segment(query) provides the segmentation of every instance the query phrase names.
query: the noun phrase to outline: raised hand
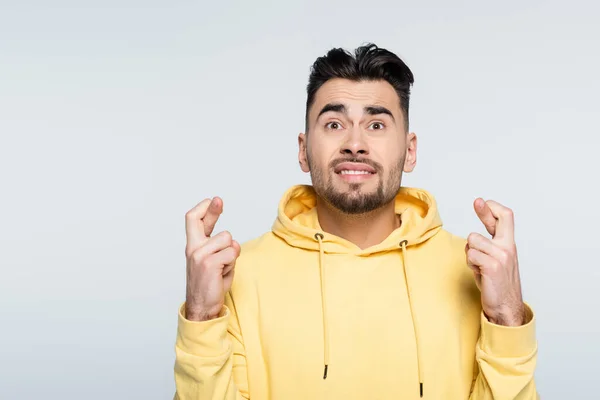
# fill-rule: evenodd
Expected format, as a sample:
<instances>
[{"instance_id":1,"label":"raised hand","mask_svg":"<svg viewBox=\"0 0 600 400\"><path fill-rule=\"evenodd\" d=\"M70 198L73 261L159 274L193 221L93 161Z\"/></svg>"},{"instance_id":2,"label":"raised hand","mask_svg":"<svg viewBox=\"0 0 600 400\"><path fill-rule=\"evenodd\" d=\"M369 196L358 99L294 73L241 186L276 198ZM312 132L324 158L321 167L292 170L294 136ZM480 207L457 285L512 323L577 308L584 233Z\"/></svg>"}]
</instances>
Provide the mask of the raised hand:
<instances>
[{"instance_id":1,"label":"raised hand","mask_svg":"<svg viewBox=\"0 0 600 400\"><path fill-rule=\"evenodd\" d=\"M216 318L222 309L224 302L225 294L230 290L234 274L235 263L240 253L240 244L234 240L229 232L225 231L211 237L212 232L223 209L223 203L220 198L216 197L212 199L205 199L186 213L186 234L187 240L185 253L187 262L186 302L185 306L186 318L193 321L203 321Z\"/></svg>"},{"instance_id":2,"label":"raised hand","mask_svg":"<svg viewBox=\"0 0 600 400\"><path fill-rule=\"evenodd\" d=\"M492 200L485 201L479 197L474 203L475 212L492 238L487 238L477 233L470 233L466 248L467 263L474 272L477 284L481 292L482 308L489 321L498 325L513 326L522 325L525 321L525 308L522 298L517 252L514 237L514 219L512 210Z\"/></svg>"}]
</instances>

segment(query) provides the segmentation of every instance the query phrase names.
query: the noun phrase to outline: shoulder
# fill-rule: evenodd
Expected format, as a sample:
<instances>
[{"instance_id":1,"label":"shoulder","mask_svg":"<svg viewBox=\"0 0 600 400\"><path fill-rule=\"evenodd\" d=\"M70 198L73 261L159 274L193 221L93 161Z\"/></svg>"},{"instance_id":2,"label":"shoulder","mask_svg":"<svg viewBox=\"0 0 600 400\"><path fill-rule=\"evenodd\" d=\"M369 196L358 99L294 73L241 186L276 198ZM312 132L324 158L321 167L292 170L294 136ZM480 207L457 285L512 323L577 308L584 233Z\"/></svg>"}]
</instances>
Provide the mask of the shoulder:
<instances>
[{"instance_id":1,"label":"shoulder","mask_svg":"<svg viewBox=\"0 0 600 400\"><path fill-rule=\"evenodd\" d=\"M465 304L470 304L470 309L478 312L480 305L480 292L477 287L473 272L467 265L466 250L467 239L449 232L445 230L441 230L437 236L439 241L438 246L443 246L445 250L436 249L436 254L444 254L448 262L447 267L448 268L446 277L448 282L452 282L452 286L456 289Z\"/></svg>"},{"instance_id":2,"label":"shoulder","mask_svg":"<svg viewBox=\"0 0 600 400\"><path fill-rule=\"evenodd\" d=\"M260 236L242 243L240 254L236 262L236 275L256 274L262 267L270 261L277 258L287 248L287 244L280 238L271 232L266 232Z\"/></svg>"},{"instance_id":3,"label":"shoulder","mask_svg":"<svg viewBox=\"0 0 600 400\"><path fill-rule=\"evenodd\" d=\"M455 257L459 257L457 258L465 260L465 247L467 243L467 239L460 236L454 234L442 228L434 237L430 239L435 244L436 248L444 251L444 254L447 254L454 258Z\"/></svg>"},{"instance_id":4,"label":"shoulder","mask_svg":"<svg viewBox=\"0 0 600 400\"><path fill-rule=\"evenodd\" d=\"M235 275L231 290L232 295L238 298L252 297L256 295L256 290L260 282L271 281L269 272L272 271L272 266L280 259L285 247L287 246L285 242L271 232L267 232L260 236L242 243L241 246L241 251L235 265Z\"/></svg>"},{"instance_id":5,"label":"shoulder","mask_svg":"<svg viewBox=\"0 0 600 400\"><path fill-rule=\"evenodd\" d=\"M241 251L238 260L244 263L254 260L258 257L263 257L267 251L276 251L280 247L285 246L284 241L269 231L260 236L242 243L241 246Z\"/></svg>"}]
</instances>

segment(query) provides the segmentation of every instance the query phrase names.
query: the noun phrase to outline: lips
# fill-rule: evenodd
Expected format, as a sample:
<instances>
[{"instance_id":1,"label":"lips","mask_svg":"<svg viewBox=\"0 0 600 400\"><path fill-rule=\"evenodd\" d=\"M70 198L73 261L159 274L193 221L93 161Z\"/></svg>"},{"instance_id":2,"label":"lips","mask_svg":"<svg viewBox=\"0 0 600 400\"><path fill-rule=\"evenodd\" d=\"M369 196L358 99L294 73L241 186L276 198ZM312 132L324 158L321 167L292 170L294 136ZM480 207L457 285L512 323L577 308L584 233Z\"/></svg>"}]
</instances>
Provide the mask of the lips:
<instances>
[{"instance_id":1,"label":"lips","mask_svg":"<svg viewBox=\"0 0 600 400\"><path fill-rule=\"evenodd\" d=\"M369 165L364 163L348 162L342 162L335 167L333 171L337 174L346 175L363 175L376 174L376 169Z\"/></svg>"}]
</instances>

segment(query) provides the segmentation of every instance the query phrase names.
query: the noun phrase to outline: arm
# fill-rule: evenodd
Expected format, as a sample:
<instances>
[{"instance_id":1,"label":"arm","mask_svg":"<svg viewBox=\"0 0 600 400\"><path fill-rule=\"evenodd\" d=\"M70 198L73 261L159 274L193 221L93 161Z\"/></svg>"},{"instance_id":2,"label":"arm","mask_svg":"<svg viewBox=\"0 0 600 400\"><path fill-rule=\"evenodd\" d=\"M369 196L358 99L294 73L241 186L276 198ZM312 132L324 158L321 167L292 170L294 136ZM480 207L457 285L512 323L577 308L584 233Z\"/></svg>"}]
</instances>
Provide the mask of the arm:
<instances>
[{"instance_id":1,"label":"arm","mask_svg":"<svg viewBox=\"0 0 600 400\"><path fill-rule=\"evenodd\" d=\"M538 398L533 377L537 359L537 345L535 337L535 322L532 310L523 302L517 252L514 237L514 219L512 210L492 200L486 201L478 198L474 204L475 211L492 238L488 239L477 233L470 234L466 245L467 264L474 271L476 283L481 292L482 310L480 335L476 349L476 364L478 372L474 382L470 400L534 400Z\"/></svg>"},{"instance_id":2,"label":"arm","mask_svg":"<svg viewBox=\"0 0 600 400\"><path fill-rule=\"evenodd\" d=\"M534 374L537 358L537 343L535 337L535 318L530 308L526 307L525 325L516 327L502 326L490 323L482 312L481 320L481 333L476 349L476 370L470 400L534 400L539 399L534 380Z\"/></svg>"},{"instance_id":3,"label":"arm","mask_svg":"<svg viewBox=\"0 0 600 400\"><path fill-rule=\"evenodd\" d=\"M176 384L175 400L240 400L249 398L247 381L245 353L239 323L230 292L233 280L235 264L241 250L240 246L227 231L211 236L216 223L223 209L223 204L220 198L216 197L212 199L205 199L186 213L186 303L180 308L176 346L175 380Z\"/></svg>"},{"instance_id":4,"label":"arm","mask_svg":"<svg viewBox=\"0 0 600 400\"><path fill-rule=\"evenodd\" d=\"M200 322L190 321L185 318L185 307L180 307L176 348L175 377L176 387L175 400L207 399L216 400L236 400L249 399L246 366L246 360L243 342L233 302L228 293L223 309L217 318Z\"/></svg>"}]
</instances>

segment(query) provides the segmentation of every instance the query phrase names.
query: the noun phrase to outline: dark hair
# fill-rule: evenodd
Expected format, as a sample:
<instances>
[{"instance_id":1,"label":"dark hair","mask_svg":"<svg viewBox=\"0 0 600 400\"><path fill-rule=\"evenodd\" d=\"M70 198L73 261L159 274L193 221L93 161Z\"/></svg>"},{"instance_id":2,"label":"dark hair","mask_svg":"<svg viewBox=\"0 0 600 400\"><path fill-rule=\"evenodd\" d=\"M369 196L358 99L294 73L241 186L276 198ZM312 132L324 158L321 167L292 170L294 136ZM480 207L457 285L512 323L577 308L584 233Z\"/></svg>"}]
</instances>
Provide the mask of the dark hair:
<instances>
[{"instance_id":1,"label":"dark hair","mask_svg":"<svg viewBox=\"0 0 600 400\"><path fill-rule=\"evenodd\" d=\"M408 116L410 92L410 87L414 82L413 74L407 65L395 54L385 49L378 47L374 44L370 43L357 48L353 54L341 48L334 48L328 51L326 55L318 58L313 64L311 68L307 90L306 114L305 118L306 130L308 134L308 118L309 110L313 103L318 89L327 81L334 78L339 78L360 81L384 80L391 84L400 98L400 104L406 123L406 127L408 131Z\"/></svg>"}]
</instances>

